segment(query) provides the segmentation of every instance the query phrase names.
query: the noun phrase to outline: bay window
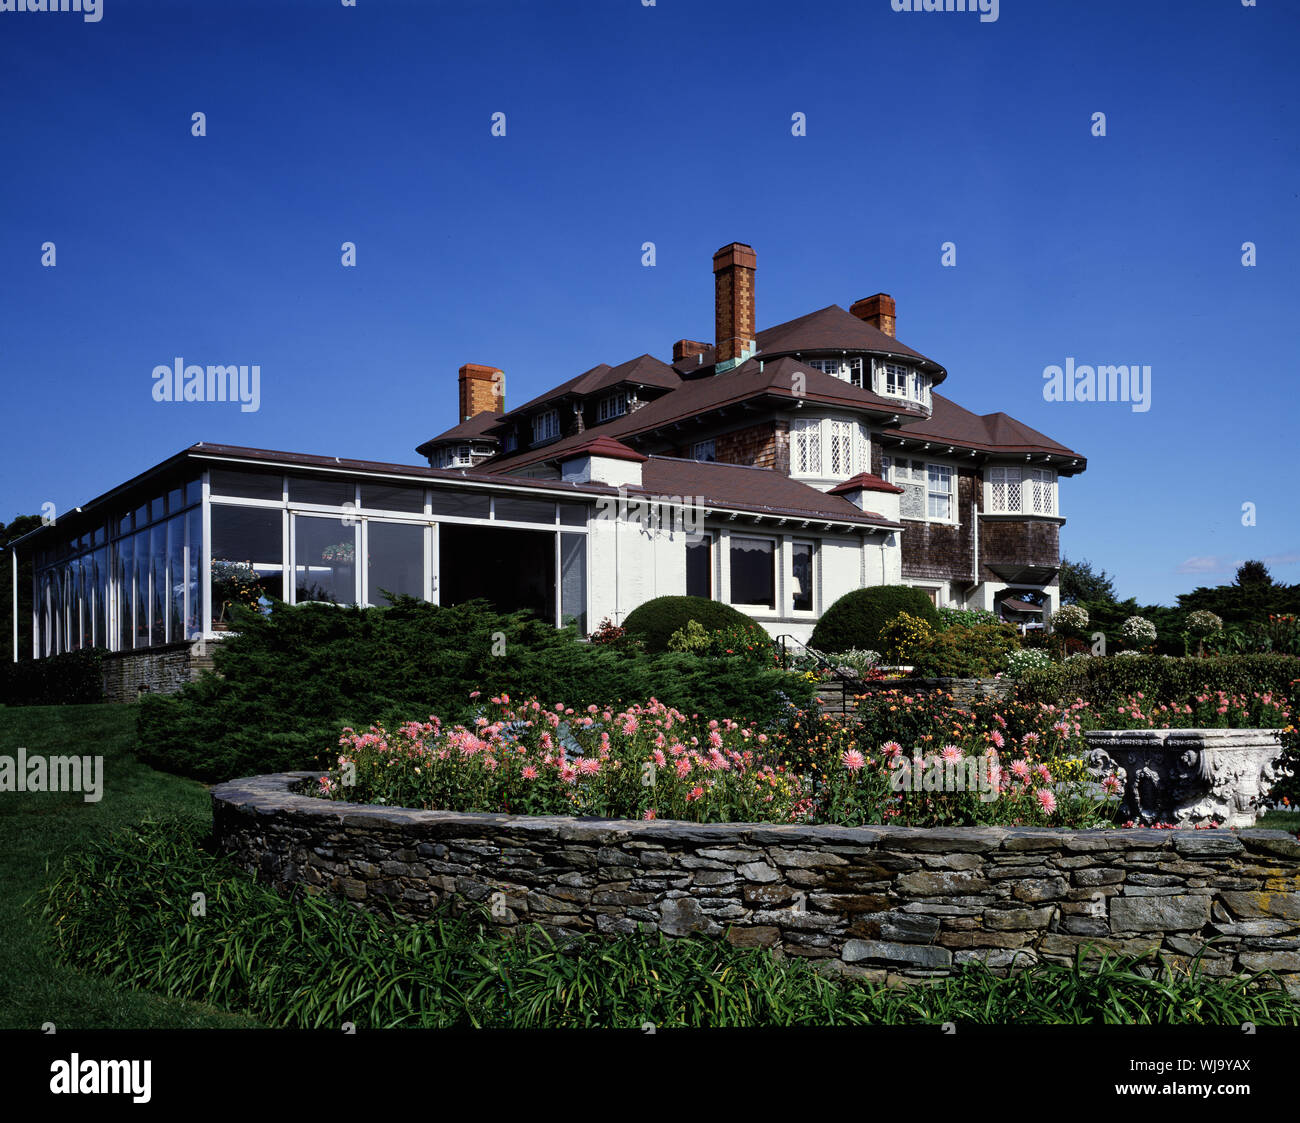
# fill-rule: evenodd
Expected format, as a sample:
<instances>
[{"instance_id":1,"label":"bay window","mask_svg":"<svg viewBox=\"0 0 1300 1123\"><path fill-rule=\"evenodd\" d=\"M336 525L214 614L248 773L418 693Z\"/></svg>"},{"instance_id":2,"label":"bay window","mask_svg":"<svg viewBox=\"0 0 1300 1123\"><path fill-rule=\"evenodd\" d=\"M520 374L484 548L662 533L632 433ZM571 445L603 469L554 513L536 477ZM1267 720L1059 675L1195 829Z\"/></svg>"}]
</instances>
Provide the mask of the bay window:
<instances>
[{"instance_id":1,"label":"bay window","mask_svg":"<svg viewBox=\"0 0 1300 1123\"><path fill-rule=\"evenodd\" d=\"M865 469L869 462L867 443L856 420L836 418L796 418L791 423L791 475L846 479Z\"/></svg>"},{"instance_id":2,"label":"bay window","mask_svg":"<svg viewBox=\"0 0 1300 1123\"><path fill-rule=\"evenodd\" d=\"M1024 468L1009 466L995 466L987 469L985 496L985 513L999 514L1055 515L1057 510L1056 497L1056 473L1049 469Z\"/></svg>"}]
</instances>

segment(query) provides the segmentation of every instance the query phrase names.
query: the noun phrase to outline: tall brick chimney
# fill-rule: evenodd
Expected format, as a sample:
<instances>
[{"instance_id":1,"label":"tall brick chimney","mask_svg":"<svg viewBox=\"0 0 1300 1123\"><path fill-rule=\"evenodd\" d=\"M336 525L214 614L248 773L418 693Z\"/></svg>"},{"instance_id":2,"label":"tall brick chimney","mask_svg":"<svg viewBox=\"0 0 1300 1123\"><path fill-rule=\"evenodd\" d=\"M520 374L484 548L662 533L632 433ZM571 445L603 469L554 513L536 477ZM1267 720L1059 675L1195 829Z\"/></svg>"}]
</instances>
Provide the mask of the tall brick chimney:
<instances>
[{"instance_id":1,"label":"tall brick chimney","mask_svg":"<svg viewBox=\"0 0 1300 1123\"><path fill-rule=\"evenodd\" d=\"M896 312L895 301L889 294L879 293L857 301L849 308L852 314L877 328L889 337L896 337Z\"/></svg>"},{"instance_id":2,"label":"tall brick chimney","mask_svg":"<svg viewBox=\"0 0 1300 1123\"><path fill-rule=\"evenodd\" d=\"M731 243L713 254L713 267L715 275L716 361L720 370L730 369L757 351L754 282L756 255L752 247L742 243Z\"/></svg>"},{"instance_id":3,"label":"tall brick chimney","mask_svg":"<svg viewBox=\"0 0 1300 1123\"><path fill-rule=\"evenodd\" d=\"M504 374L500 369L477 364L466 364L459 368L459 421L463 422L486 410L496 413L505 412L505 385Z\"/></svg>"}]
</instances>

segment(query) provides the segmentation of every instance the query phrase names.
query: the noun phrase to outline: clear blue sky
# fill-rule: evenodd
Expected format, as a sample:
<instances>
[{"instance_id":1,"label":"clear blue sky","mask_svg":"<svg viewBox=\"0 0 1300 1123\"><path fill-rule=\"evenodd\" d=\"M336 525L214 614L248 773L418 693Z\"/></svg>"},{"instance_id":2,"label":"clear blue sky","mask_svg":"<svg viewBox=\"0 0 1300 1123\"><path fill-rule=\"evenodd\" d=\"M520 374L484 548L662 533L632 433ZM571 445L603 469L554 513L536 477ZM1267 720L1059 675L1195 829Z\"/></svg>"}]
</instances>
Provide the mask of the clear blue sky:
<instances>
[{"instance_id":1,"label":"clear blue sky","mask_svg":"<svg viewBox=\"0 0 1300 1123\"><path fill-rule=\"evenodd\" d=\"M995 23L964 13L894 13L888 0L805 3L729 0L470 3L312 0L106 0L98 23L72 13L0 12L0 377L5 381L0 519L80 503L198 440L416 463L415 445L455 422L457 366L478 361L506 370L508 402L518 403L601 361L615 364L645 351L666 358L675 338L713 338L711 252L734 239L756 247L759 326L885 290L898 300L898 337L949 368L943 392L977 413L1001 409L1089 456L1090 470L1062 485L1063 551L1107 568L1123 594L1161 603L1198 584L1228 580L1237 560L1264 557L1279 580L1300 581L1296 446L1300 376L1296 361L1300 6L1288 0L1079 0L1003 0ZM151 370L179 356L188 362L261 364L261 408L154 402ZM1042 370L1065 361L1151 365L1152 405L1044 402ZM357 244L357 268L340 266L342 242ZM1258 266L1241 266L1242 242L1257 243ZM940 245L956 243L957 267L941 267ZM191 136L193 112L207 114L207 137ZM791 136L792 113L807 114L807 136ZM657 266L640 265L644 241L657 244ZM1105 138L1091 136L1093 112L1107 114ZM494 112L506 113L506 137L490 135ZM57 266L40 265L45 241L56 243ZM1256 504L1256 526L1242 526L1242 503Z\"/></svg>"}]
</instances>

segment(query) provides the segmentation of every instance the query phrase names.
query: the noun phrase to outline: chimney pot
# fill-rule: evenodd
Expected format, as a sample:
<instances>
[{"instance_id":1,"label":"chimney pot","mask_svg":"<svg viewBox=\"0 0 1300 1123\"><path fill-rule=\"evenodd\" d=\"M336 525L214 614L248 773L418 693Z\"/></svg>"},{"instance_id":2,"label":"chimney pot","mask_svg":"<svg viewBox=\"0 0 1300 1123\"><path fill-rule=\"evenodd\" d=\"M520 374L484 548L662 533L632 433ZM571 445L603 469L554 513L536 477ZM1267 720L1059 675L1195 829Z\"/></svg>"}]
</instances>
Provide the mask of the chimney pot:
<instances>
[{"instance_id":1,"label":"chimney pot","mask_svg":"<svg viewBox=\"0 0 1300 1123\"><path fill-rule=\"evenodd\" d=\"M852 314L875 327L892 338L896 336L896 308L894 299L889 294L880 293L857 301L849 308Z\"/></svg>"}]
</instances>

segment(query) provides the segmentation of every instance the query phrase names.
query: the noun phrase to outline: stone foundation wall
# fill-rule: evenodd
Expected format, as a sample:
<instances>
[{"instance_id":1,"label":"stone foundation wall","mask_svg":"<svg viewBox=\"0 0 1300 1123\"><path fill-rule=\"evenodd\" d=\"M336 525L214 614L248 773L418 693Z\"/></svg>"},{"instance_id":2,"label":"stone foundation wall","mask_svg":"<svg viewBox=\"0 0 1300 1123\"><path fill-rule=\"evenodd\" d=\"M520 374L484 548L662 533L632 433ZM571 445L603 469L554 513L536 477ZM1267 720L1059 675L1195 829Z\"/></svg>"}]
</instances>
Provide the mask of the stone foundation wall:
<instances>
[{"instance_id":1,"label":"stone foundation wall","mask_svg":"<svg viewBox=\"0 0 1300 1123\"><path fill-rule=\"evenodd\" d=\"M105 700L109 702L131 702L137 700L141 693L175 693L186 683L196 679L201 672L212 668L211 644L204 655L195 655L189 642L181 642L140 651L110 652L103 654L102 670Z\"/></svg>"},{"instance_id":2,"label":"stone foundation wall","mask_svg":"<svg viewBox=\"0 0 1300 1123\"><path fill-rule=\"evenodd\" d=\"M1300 994L1300 840L1281 831L1055 830L1020 828L939 829L616 821L419 811L322 801L296 792L320 774L297 772L232 781L212 789L218 845L237 863L282 890L298 885L343 896L364 908L422 919L441 903L482 902L504 925L536 921L562 932L627 933L644 924L673 936L699 932L822 961L826 970L878 980L941 975L977 959L999 972L1038 960L1069 961L1084 944L1126 954L1156 949L1178 964L1206 948L1205 968L1215 974L1271 969Z\"/></svg>"}]
</instances>

